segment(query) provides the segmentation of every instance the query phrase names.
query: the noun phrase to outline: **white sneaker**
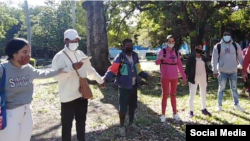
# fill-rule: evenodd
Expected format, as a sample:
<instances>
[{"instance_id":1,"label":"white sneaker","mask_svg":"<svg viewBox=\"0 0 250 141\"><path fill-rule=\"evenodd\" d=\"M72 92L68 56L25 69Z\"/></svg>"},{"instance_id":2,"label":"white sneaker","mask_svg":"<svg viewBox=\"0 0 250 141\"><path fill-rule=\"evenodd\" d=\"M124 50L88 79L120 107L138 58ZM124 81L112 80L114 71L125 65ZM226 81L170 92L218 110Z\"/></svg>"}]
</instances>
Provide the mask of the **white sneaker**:
<instances>
[{"instance_id":1,"label":"white sneaker","mask_svg":"<svg viewBox=\"0 0 250 141\"><path fill-rule=\"evenodd\" d=\"M242 92L238 94L240 95L245 95L245 92L241 91Z\"/></svg>"},{"instance_id":2,"label":"white sneaker","mask_svg":"<svg viewBox=\"0 0 250 141\"><path fill-rule=\"evenodd\" d=\"M242 112L245 112L245 110L238 105L234 105L234 108Z\"/></svg>"},{"instance_id":3,"label":"white sneaker","mask_svg":"<svg viewBox=\"0 0 250 141\"><path fill-rule=\"evenodd\" d=\"M176 115L173 115L173 118L178 121L181 121L181 119L178 114L174 114Z\"/></svg>"},{"instance_id":4,"label":"white sneaker","mask_svg":"<svg viewBox=\"0 0 250 141\"><path fill-rule=\"evenodd\" d=\"M222 106L218 106L216 111L218 112L222 111Z\"/></svg>"},{"instance_id":5,"label":"white sneaker","mask_svg":"<svg viewBox=\"0 0 250 141\"><path fill-rule=\"evenodd\" d=\"M163 115L159 118L162 120L160 121L164 123L166 120L166 119L165 115Z\"/></svg>"}]
</instances>

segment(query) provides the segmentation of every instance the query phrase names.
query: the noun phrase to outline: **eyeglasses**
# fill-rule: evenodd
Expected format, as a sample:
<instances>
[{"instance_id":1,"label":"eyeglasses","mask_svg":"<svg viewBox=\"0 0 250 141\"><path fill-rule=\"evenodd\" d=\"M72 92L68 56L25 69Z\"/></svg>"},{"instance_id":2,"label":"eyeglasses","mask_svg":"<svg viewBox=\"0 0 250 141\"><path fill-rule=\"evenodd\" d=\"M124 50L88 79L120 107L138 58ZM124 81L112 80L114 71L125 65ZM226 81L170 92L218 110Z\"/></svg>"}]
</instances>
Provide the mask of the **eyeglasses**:
<instances>
[{"instance_id":1,"label":"eyeglasses","mask_svg":"<svg viewBox=\"0 0 250 141\"><path fill-rule=\"evenodd\" d=\"M230 36L230 34L225 34L222 36Z\"/></svg>"}]
</instances>

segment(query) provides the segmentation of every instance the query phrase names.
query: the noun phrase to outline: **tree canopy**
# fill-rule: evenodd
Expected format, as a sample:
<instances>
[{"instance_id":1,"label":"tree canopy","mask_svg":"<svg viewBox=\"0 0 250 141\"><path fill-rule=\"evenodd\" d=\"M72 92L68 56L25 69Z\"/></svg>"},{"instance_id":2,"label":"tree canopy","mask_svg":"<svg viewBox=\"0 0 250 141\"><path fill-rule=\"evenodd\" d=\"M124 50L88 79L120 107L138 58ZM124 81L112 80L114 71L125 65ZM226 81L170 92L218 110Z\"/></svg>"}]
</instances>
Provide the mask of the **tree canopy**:
<instances>
[{"instance_id":1,"label":"tree canopy","mask_svg":"<svg viewBox=\"0 0 250 141\"><path fill-rule=\"evenodd\" d=\"M212 45L212 41L221 37L221 33L226 29L231 29L233 33L235 41L239 42L249 38L250 21L249 16L250 12L249 8L250 2L246 1L173 1L104 1L105 18L106 22L104 23L106 27L108 38L108 47L120 47L121 41L125 38L129 38L133 39L135 45L141 45L145 47L156 47L163 44L167 35L172 34L176 37L177 43L181 44L184 40L192 46L198 42L202 42L206 41ZM32 40L32 50L35 57L41 57L52 58L56 52L63 48L63 32L68 28L76 28L83 40L81 40L80 47L84 52L87 52L86 43L87 32L86 27L86 12L82 7L83 1L76 1L76 24L72 24L72 10L70 1L65 1L58 3L52 0L46 0L45 5L42 6L30 7L30 11ZM18 7L12 5L13 2L9 1L0 3L0 48L0 52L3 56L3 45L9 40L15 37L27 38L27 30L24 4L19 2Z\"/></svg>"}]
</instances>

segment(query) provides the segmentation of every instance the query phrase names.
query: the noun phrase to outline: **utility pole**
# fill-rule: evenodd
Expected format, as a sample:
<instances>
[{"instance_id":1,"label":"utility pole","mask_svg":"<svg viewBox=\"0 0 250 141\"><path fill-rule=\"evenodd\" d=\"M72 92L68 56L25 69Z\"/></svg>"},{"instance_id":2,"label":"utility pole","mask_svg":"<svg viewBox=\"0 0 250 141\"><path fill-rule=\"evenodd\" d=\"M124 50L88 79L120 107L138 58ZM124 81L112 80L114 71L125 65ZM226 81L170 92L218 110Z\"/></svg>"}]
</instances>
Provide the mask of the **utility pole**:
<instances>
[{"instance_id":1,"label":"utility pole","mask_svg":"<svg viewBox=\"0 0 250 141\"><path fill-rule=\"evenodd\" d=\"M71 0L72 12L72 16L73 24L76 24L76 20L75 9L75 1L73 0Z\"/></svg>"},{"instance_id":2,"label":"utility pole","mask_svg":"<svg viewBox=\"0 0 250 141\"><path fill-rule=\"evenodd\" d=\"M27 30L27 39L29 42L31 47L31 31L30 18L29 9L27 0L25 0L25 8L26 16ZM32 50L31 53L32 55Z\"/></svg>"}]
</instances>

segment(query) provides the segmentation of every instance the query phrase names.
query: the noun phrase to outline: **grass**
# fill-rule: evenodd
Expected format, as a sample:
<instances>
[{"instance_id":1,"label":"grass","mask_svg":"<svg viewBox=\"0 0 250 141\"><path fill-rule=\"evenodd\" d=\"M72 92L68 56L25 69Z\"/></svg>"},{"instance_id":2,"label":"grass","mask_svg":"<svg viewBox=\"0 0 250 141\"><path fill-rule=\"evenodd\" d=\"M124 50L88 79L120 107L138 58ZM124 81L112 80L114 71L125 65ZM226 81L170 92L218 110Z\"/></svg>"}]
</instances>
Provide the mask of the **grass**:
<instances>
[{"instance_id":1,"label":"grass","mask_svg":"<svg viewBox=\"0 0 250 141\"><path fill-rule=\"evenodd\" d=\"M177 122L172 119L172 110L170 100L168 97L166 114L167 122L163 124L160 121L159 117L161 113L161 88L158 70L160 66L156 66L151 63L146 63L142 65L143 69L150 73L153 77L151 84L142 85L138 92L138 108L136 112L136 118L135 123L142 129L140 133L130 133L124 138L120 137L118 134L119 121L117 111L118 113L118 94L117 87L112 84L106 84L106 87L103 89L96 85L91 85L95 98L89 101L88 115L86 129L86 139L89 141L95 140L102 141L149 141L153 140L164 141L185 141L185 130L187 124L246 124L250 124L250 118L249 113L242 113L233 109L233 100L228 85L225 94L224 92L223 107L224 111L218 113L216 112L217 98L217 80L210 78L208 83L207 104L207 109L212 113L212 117L203 116L201 113L201 104L199 94L196 95L194 103L194 111L195 117L191 119L188 116L189 111L188 102L189 97L188 92L189 90L187 85L183 87L179 85L177 96L177 104L180 117L184 120L181 122ZM61 135L60 114L60 106L57 83L52 79L35 81L35 90L34 99L32 103L33 111L34 124L32 141L59 140ZM242 107L248 111L250 110L249 99L245 96L240 96L239 100ZM238 89L239 93L243 86L241 79L239 79ZM73 140L76 140L74 123L73 125L72 132L73 136Z\"/></svg>"}]
</instances>

